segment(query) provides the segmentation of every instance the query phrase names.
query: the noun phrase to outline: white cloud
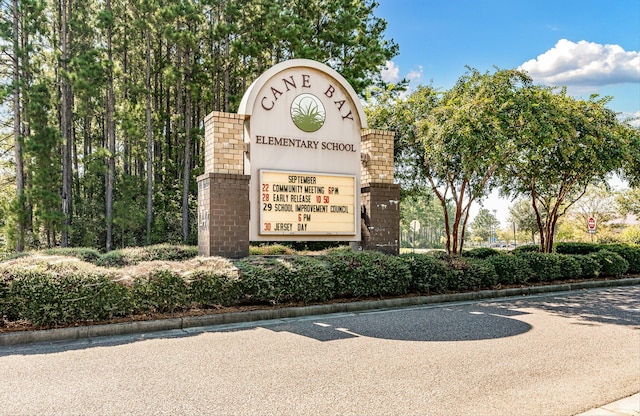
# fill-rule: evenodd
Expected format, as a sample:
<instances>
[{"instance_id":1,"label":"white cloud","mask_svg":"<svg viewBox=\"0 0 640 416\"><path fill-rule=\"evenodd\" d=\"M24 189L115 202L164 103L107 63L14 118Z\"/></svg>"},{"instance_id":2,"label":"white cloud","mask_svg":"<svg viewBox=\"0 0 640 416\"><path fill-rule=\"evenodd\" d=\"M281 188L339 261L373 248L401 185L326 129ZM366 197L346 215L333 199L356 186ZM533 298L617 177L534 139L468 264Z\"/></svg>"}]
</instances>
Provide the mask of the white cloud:
<instances>
[{"instance_id":1,"label":"white cloud","mask_svg":"<svg viewBox=\"0 0 640 416\"><path fill-rule=\"evenodd\" d=\"M387 61L383 70L382 68L381 74L382 80L387 83L396 83L400 80L399 71L399 67L392 61Z\"/></svg>"},{"instance_id":2,"label":"white cloud","mask_svg":"<svg viewBox=\"0 0 640 416\"><path fill-rule=\"evenodd\" d=\"M630 121L631 126L640 127L640 109L638 112L632 113L623 112L618 115L618 118L623 121Z\"/></svg>"},{"instance_id":3,"label":"white cloud","mask_svg":"<svg viewBox=\"0 0 640 416\"><path fill-rule=\"evenodd\" d=\"M423 67L419 65L419 69L410 71L406 76L406 78L410 83L412 86L421 84L423 79Z\"/></svg>"},{"instance_id":4,"label":"white cloud","mask_svg":"<svg viewBox=\"0 0 640 416\"><path fill-rule=\"evenodd\" d=\"M537 57L522 64L519 68L526 71L537 82L554 86L599 86L640 82L640 52L634 51L626 51L618 45L605 45L589 42L582 40L577 43L561 38L553 48Z\"/></svg>"}]
</instances>

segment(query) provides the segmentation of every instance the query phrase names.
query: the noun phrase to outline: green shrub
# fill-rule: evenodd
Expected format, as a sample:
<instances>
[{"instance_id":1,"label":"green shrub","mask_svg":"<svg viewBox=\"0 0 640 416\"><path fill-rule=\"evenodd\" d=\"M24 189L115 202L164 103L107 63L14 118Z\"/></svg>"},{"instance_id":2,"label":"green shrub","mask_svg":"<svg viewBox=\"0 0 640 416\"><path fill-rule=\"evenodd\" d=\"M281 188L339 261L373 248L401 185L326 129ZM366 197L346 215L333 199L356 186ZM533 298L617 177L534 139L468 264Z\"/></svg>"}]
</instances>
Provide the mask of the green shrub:
<instances>
[{"instance_id":1,"label":"green shrub","mask_svg":"<svg viewBox=\"0 0 640 416\"><path fill-rule=\"evenodd\" d=\"M131 312L131 302L128 289L104 276L96 275L74 275L60 276L41 270L28 270L12 280L9 284L5 299L8 305L5 305L4 312L9 320L26 320L37 326L60 325L78 322L98 321L107 319L117 316L124 316Z\"/></svg>"},{"instance_id":2,"label":"green shrub","mask_svg":"<svg viewBox=\"0 0 640 416\"><path fill-rule=\"evenodd\" d=\"M576 254L583 255L592 253L600 250L601 248L600 244L577 242L558 242L554 247L556 252L562 254Z\"/></svg>"},{"instance_id":3,"label":"green shrub","mask_svg":"<svg viewBox=\"0 0 640 416\"><path fill-rule=\"evenodd\" d=\"M601 267L597 259L590 255L573 255L572 257L579 263L581 271L580 278L587 279L597 277L600 273Z\"/></svg>"},{"instance_id":4,"label":"green shrub","mask_svg":"<svg viewBox=\"0 0 640 416\"><path fill-rule=\"evenodd\" d=\"M580 262L572 255L564 254L555 254L559 261L560 272L561 278L566 279L574 279L582 277L582 270Z\"/></svg>"},{"instance_id":5,"label":"green shrub","mask_svg":"<svg viewBox=\"0 0 640 416\"><path fill-rule=\"evenodd\" d=\"M161 244L148 246L140 247L133 247L116 250L111 251L101 256L96 262L97 265L104 267L123 267L149 261L179 261L194 258L199 254L197 246Z\"/></svg>"},{"instance_id":6,"label":"green shrub","mask_svg":"<svg viewBox=\"0 0 640 416\"><path fill-rule=\"evenodd\" d=\"M447 270L443 261L429 254L403 253L400 257L409 267L412 278L409 290L424 293L428 293L432 292L439 293L444 293L447 288Z\"/></svg>"},{"instance_id":7,"label":"green shrub","mask_svg":"<svg viewBox=\"0 0 640 416\"><path fill-rule=\"evenodd\" d=\"M11 252L7 253L0 253L0 262L26 257L30 256L31 254L27 252L22 252L18 253L14 252Z\"/></svg>"},{"instance_id":8,"label":"green shrub","mask_svg":"<svg viewBox=\"0 0 640 416\"><path fill-rule=\"evenodd\" d=\"M47 255L58 256L62 256L75 257L81 260L91 263L97 263L101 256L101 255L97 250L90 248L55 248L51 249L46 249L43 253Z\"/></svg>"},{"instance_id":9,"label":"green shrub","mask_svg":"<svg viewBox=\"0 0 640 416\"><path fill-rule=\"evenodd\" d=\"M214 270L197 270L189 275L188 292L190 299L202 307L210 307L220 305L231 305L237 303L241 295L239 281L238 277L234 274L221 272Z\"/></svg>"},{"instance_id":10,"label":"green shrub","mask_svg":"<svg viewBox=\"0 0 640 416\"><path fill-rule=\"evenodd\" d=\"M157 245L153 245L144 247L145 256L140 260L145 261L153 261L157 260L170 261L178 261L187 260L196 257L198 254L198 247L196 246L180 245L161 244Z\"/></svg>"},{"instance_id":11,"label":"green shrub","mask_svg":"<svg viewBox=\"0 0 640 416\"><path fill-rule=\"evenodd\" d=\"M343 250L336 250L331 252L326 256L335 280L335 291L340 296L373 296L407 294L412 278L409 266L397 256L389 256L378 252L370 251L355 252Z\"/></svg>"},{"instance_id":12,"label":"green shrub","mask_svg":"<svg viewBox=\"0 0 640 416\"><path fill-rule=\"evenodd\" d=\"M504 284L522 284L527 282L532 275L532 273L527 260L520 256L511 254L504 255L490 257L486 260L493 265L498 275L498 282Z\"/></svg>"},{"instance_id":13,"label":"green shrub","mask_svg":"<svg viewBox=\"0 0 640 416\"><path fill-rule=\"evenodd\" d=\"M252 257L238 262L237 266L240 271L240 279L239 283L242 294L249 301L256 303L265 302L273 304L288 302L302 302L306 303L331 299L333 295L334 282L329 267L319 258L293 256L284 258L270 258Z\"/></svg>"},{"instance_id":14,"label":"green shrub","mask_svg":"<svg viewBox=\"0 0 640 416\"><path fill-rule=\"evenodd\" d=\"M560 260L557 254L553 254L530 252L524 252L516 254L526 260L532 273L531 281L548 282L560 279L563 277L560 267Z\"/></svg>"},{"instance_id":15,"label":"green shrub","mask_svg":"<svg viewBox=\"0 0 640 416\"><path fill-rule=\"evenodd\" d=\"M492 256L501 255L502 252L492 248L486 247L478 247L480 248L475 248L465 251L463 251L462 256L465 257L481 259L485 259Z\"/></svg>"},{"instance_id":16,"label":"green shrub","mask_svg":"<svg viewBox=\"0 0 640 416\"><path fill-rule=\"evenodd\" d=\"M289 288L292 294L292 301L298 301L306 303L317 301L325 301L331 299L334 295L334 287L335 283L330 269L327 263L320 259L312 257L295 256L288 259L288 263L291 270L291 280L289 283Z\"/></svg>"},{"instance_id":17,"label":"green shrub","mask_svg":"<svg viewBox=\"0 0 640 416\"><path fill-rule=\"evenodd\" d=\"M96 261L96 265L103 267L123 267L129 264L126 257L122 252L118 250L114 250L107 253L103 255Z\"/></svg>"},{"instance_id":18,"label":"green shrub","mask_svg":"<svg viewBox=\"0 0 640 416\"><path fill-rule=\"evenodd\" d=\"M600 276L620 277L628 270L629 264L623 257L616 253L606 250L600 250L600 251L590 254L600 265Z\"/></svg>"},{"instance_id":19,"label":"green shrub","mask_svg":"<svg viewBox=\"0 0 640 416\"><path fill-rule=\"evenodd\" d=\"M177 310L184 309L189 306L188 291L184 279L173 271L166 269L161 269L150 273L144 277L138 277L134 280L133 291L133 298L134 306L137 312L173 312Z\"/></svg>"},{"instance_id":20,"label":"green shrub","mask_svg":"<svg viewBox=\"0 0 640 416\"><path fill-rule=\"evenodd\" d=\"M290 255L294 253L294 250L291 248L281 244L267 244L269 245L251 246L249 247L249 251L250 255L263 255L261 256L270 255Z\"/></svg>"},{"instance_id":21,"label":"green shrub","mask_svg":"<svg viewBox=\"0 0 640 416\"><path fill-rule=\"evenodd\" d=\"M481 278L467 271L471 267L468 260L458 256L447 255L446 257L442 257L447 269L447 289L453 291L457 291L474 290L479 288L481 284Z\"/></svg>"},{"instance_id":22,"label":"green shrub","mask_svg":"<svg viewBox=\"0 0 640 416\"><path fill-rule=\"evenodd\" d=\"M290 271L280 259L266 258L257 257L242 260L236 264L240 272L240 290L244 299L254 303L264 303L276 304L286 301L288 296L285 281L291 279L289 275Z\"/></svg>"},{"instance_id":23,"label":"green shrub","mask_svg":"<svg viewBox=\"0 0 640 416\"><path fill-rule=\"evenodd\" d=\"M512 253L515 254L526 253L535 252L539 253L540 251L540 246L535 244L530 244L526 245L522 245L518 246L512 250Z\"/></svg>"},{"instance_id":24,"label":"green shrub","mask_svg":"<svg viewBox=\"0 0 640 416\"><path fill-rule=\"evenodd\" d=\"M464 271L464 275L467 281L471 281L473 279L479 279L478 287L490 288L494 286L498 283L498 275L493 264L484 259L479 259L471 258L466 260L468 267Z\"/></svg>"},{"instance_id":25,"label":"green shrub","mask_svg":"<svg viewBox=\"0 0 640 416\"><path fill-rule=\"evenodd\" d=\"M600 247L604 249L618 254L626 260L629 264L628 270L626 272L634 274L640 273L640 246L631 245L627 244L608 244Z\"/></svg>"}]
</instances>

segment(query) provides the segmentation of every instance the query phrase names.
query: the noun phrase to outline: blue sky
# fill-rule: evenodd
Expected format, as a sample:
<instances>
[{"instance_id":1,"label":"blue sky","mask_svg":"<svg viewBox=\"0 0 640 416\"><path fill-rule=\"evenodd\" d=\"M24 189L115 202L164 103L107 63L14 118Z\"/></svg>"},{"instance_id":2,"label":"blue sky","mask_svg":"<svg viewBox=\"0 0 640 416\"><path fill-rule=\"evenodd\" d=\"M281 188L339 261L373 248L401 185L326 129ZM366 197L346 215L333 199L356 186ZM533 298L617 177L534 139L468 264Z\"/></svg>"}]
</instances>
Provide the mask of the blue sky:
<instances>
[{"instance_id":1,"label":"blue sky","mask_svg":"<svg viewBox=\"0 0 640 416\"><path fill-rule=\"evenodd\" d=\"M465 71L465 65L484 71L493 71L494 66L501 68L523 68L532 76L535 82L547 85L567 86L570 94L587 99L592 92L615 97L608 107L616 111L640 116L640 0L377 0L380 4L374 13L387 21L386 38L394 40L400 47L400 54L391 61L383 75L390 82L404 77L411 79L413 85L432 83L434 87L449 89Z\"/></svg>"},{"instance_id":2,"label":"blue sky","mask_svg":"<svg viewBox=\"0 0 640 416\"><path fill-rule=\"evenodd\" d=\"M389 62L382 78L391 82L404 78L411 79L411 85L430 84L437 88L449 89L466 70L465 65L484 71L493 71L495 66L503 69L518 68L525 69L536 83L552 86L566 86L569 94L586 99L593 93L615 97L609 104L609 108L628 117L640 117L640 0L377 0L380 4L374 13L387 21L386 38L394 40L400 47L400 53ZM485 208L497 211L497 217L503 225L507 224L509 200L501 199L495 191L482 203ZM477 213L481 204L473 204L472 217ZM625 186L617 182L614 187Z\"/></svg>"}]
</instances>

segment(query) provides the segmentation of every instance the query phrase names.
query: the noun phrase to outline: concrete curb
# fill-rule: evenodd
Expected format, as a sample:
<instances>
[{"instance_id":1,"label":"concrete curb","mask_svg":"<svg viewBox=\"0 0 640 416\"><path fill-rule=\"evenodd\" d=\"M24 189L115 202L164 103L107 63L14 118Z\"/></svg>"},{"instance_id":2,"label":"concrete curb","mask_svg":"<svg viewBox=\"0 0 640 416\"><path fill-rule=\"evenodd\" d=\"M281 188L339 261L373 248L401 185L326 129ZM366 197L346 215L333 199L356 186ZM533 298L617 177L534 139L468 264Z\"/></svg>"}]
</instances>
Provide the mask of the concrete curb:
<instances>
[{"instance_id":1,"label":"concrete curb","mask_svg":"<svg viewBox=\"0 0 640 416\"><path fill-rule=\"evenodd\" d=\"M75 340L109 336L116 336L201 327L257 321L336 313L355 312L433 304L530 295L557 292L567 292L586 289L640 285L640 277L615 280L591 281L573 283L492 290L474 292L412 297L318 305L228 313L200 316L192 316L159 320L73 327L47 330L10 332L0 334L0 346L5 346Z\"/></svg>"}]
</instances>

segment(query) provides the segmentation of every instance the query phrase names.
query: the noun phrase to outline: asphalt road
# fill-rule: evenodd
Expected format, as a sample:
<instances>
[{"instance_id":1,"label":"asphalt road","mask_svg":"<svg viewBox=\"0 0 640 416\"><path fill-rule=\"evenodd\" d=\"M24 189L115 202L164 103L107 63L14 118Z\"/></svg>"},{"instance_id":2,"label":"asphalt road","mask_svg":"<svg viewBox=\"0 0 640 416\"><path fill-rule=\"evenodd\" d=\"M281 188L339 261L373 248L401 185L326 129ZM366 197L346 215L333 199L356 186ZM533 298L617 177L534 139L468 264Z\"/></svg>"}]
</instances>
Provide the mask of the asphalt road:
<instances>
[{"instance_id":1,"label":"asphalt road","mask_svg":"<svg viewBox=\"0 0 640 416\"><path fill-rule=\"evenodd\" d=\"M496 300L437 305L351 314L338 314L112 338L0 348L0 415L415 415L573 415L640 391L640 286L625 287Z\"/></svg>"}]
</instances>

